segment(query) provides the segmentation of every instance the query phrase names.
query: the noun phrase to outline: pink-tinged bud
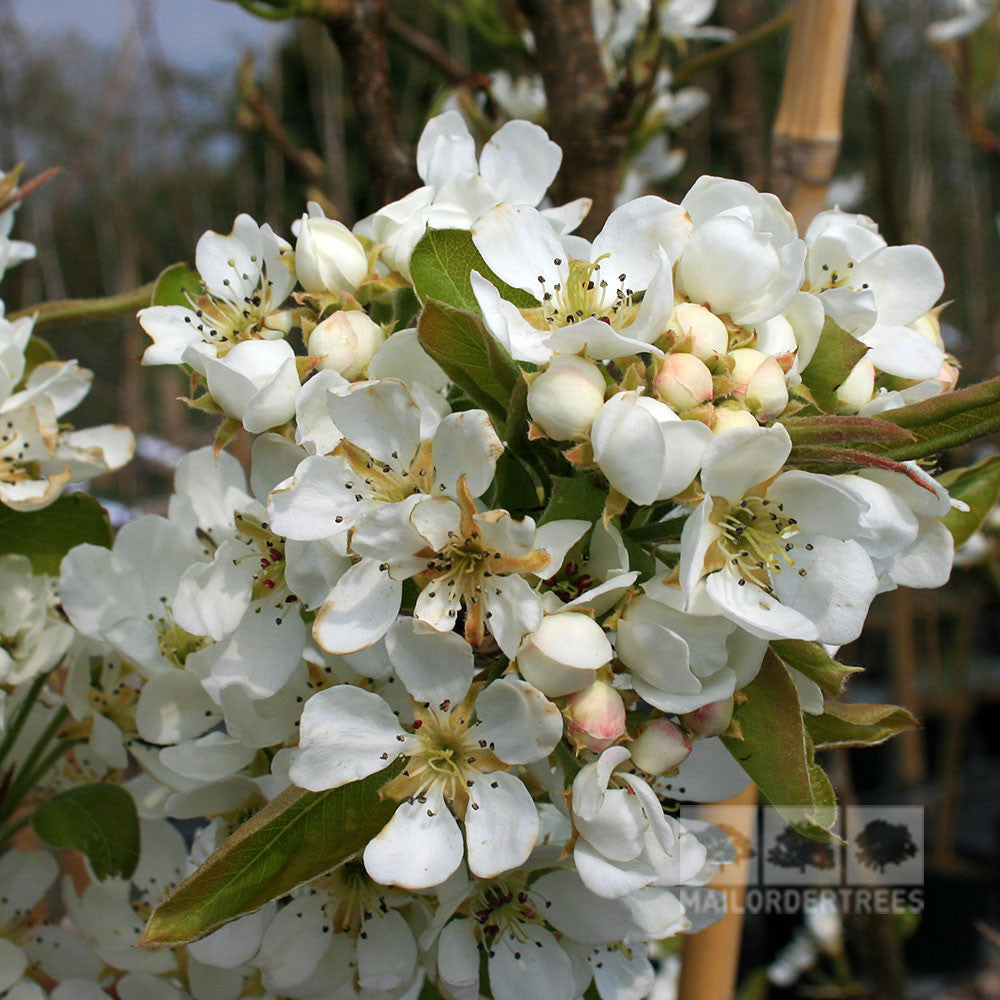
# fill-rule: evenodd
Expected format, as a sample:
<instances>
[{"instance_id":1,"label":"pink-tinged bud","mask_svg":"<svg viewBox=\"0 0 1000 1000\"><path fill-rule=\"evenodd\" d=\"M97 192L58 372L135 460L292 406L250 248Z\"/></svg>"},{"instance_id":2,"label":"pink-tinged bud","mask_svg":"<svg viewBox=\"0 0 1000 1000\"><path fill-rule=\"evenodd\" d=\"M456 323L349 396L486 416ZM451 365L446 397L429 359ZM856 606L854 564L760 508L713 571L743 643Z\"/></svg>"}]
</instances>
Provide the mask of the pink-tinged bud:
<instances>
[{"instance_id":1,"label":"pink-tinged bud","mask_svg":"<svg viewBox=\"0 0 1000 1000\"><path fill-rule=\"evenodd\" d=\"M550 437L556 440L572 440L584 437L589 431L598 412L603 404L606 384L598 366L592 361L577 356L555 356L545 371L532 381L527 393L527 407L533 421Z\"/></svg>"},{"instance_id":2,"label":"pink-tinged bud","mask_svg":"<svg viewBox=\"0 0 1000 1000\"><path fill-rule=\"evenodd\" d=\"M768 357L758 368L749 381L746 392L746 401L752 412L761 420L768 420L781 414L790 400L784 371L776 358Z\"/></svg>"},{"instance_id":3,"label":"pink-tinged bud","mask_svg":"<svg viewBox=\"0 0 1000 1000\"><path fill-rule=\"evenodd\" d=\"M729 429L747 427L755 427L759 426L755 417L747 410L738 405L731 405L727 403L716 407L714 421L711 426L713 433L719 434Z\"/></svg>"},{"instance_id":4,"label":"pink-tinged bud","mask_svg":"<svg viewBox=\"0 0 1000 1000\"><path fill-rule=\"evenodd\" d=\"M679 727L669 720L661 718L651 721L629 746L634 763L643 771L653 776L662 774L673 770L686 760L692 749L691 740Z\"/></svg>"},{"instance_id":5,"label":"pink-tinged bud","mask_svg":"<svg viewBox=\"0 0 1000 1000\"><path fill-rule=\"evenodd\" d=\"M952 391L956 386L960 373L960 369L954 364L948 361L944 361L939 374L935 380L941 385L940 393L944 393Z\"/></svg>"},{"instance_id":6,"label":"pink-tinged bud","mask_svg":"<svg viewBox=\"0 0 1000 1000\"><path fill-rule=\"evenodd\" d=\"M315 327L308 339L309 354L320 358L317 368L337 371L347 379L355 379L364 372L378 348L385 339L384 331L361 310L342 310L334 313Z\"/></svg>"},{"instance_id":7,"label":"pink-tinged bud","mask_svg":"<svg viewBox=\"0 0 1000 1000\"><path fill-rule=\"evenodd\" d=\"M720 700L710 703L680 717L687 728L696 736L705 738L719 736L727 730L732 720L734 705L734 697Z\"/></svg>"},{"instance_id":8,"label":"pink-tinged bud","mask_svg":"<svg viewBox=\"0 0 1000 1000\"><path fill-rule=\"evenodd\" d=\"M654 389L660 398L677 411L685 411L713 399L712 375L705 363L692 354L674 353L666 356L654 381Z\"/></svg>"},{"instance_id":9,"label":"pink-tinged bud","mask_svg":"<svg viewBox=\"0 0 1000 1000\"><path fill-rule=\"evenodd\" d=\"M697 358L710 366L729 349L729 334L725 324L706 307L693 303L680 303L675 309L668 326L678 345L683 347Z\"/></svg>"},{"instance_id":10,"label":"pink-tinged bud","mask_svg":"<svg viewBox=\"0 0 1000 1000\"><path fill-rule=\"evenodd\" d=\"M567 722L567 733L577 749L584 748L597 752L601 752L617 742L625 732L625 709L620 693L610 685L601 681L596 681L585 689L570 695L564 712Z\"/></svg>"},{"instance_id":11,"label":"pink-tinged bud","mask_svg":"<svg viewBox=\"0 0 1000 1000\"><path fill-rule=\"evenodd\" d=\"M838 412L855 413L871 401L874 391L875 378L876 374L873 363L866 357L862 357L855 365L844 381L837 389L835 393L838 404Z\"/></svg>"}]
</instances>

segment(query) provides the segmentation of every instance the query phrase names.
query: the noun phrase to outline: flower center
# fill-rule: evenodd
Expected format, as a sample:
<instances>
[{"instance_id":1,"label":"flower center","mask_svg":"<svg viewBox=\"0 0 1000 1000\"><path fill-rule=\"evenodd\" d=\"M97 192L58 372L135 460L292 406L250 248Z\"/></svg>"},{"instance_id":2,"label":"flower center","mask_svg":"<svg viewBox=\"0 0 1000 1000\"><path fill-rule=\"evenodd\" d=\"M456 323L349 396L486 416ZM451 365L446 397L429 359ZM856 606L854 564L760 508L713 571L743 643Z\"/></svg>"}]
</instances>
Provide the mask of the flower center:
<instances>
[{"instance_id":1,"label":"flower center","mask_svg":"<svg viewBox=\"0 0 1000 1000\"><path fill-rule=\"evenodd\" d=\"M188 656L209 646L213 640L208 636L196 636L189 633L176 624L159 618L155 623L157 634L158 647L163 656L172 664L183 670Z\"/></svg>"},{"instance_id":2,"label":"flower center","mask_svg":"<svg viewBox=\"0 0 1000 1000\"><path fill-rule=\"evenodd\" d=\"M728 506L718 523L723 532L718 544L739 577L738 584L742 586L749 582L771 593L774 576L795 566L795 561L791 554L796 545L790 540L799 532L796 519L785 515L783 504L765 498L747 497L735 506ZM806 570L801 568L797 572L802 576L806 575ZM807 544L805 548L812 550L812 544Z\"/></svg>"},{"instance_id":3,"label":"flower center","mask_svg":"<svg viewBox=\"0 0 1000 1000\"><path fill-rule=\"evenodd\" d=\"M473 901L473 914L480 927L485 943L490 947L503 935L507 936L511 945L527 942L526 925L544 926L545 920L537 911L535 901L522 886L508 880L490 882Z\"/></svg>"},{"instance_id":4,"label":"flower center","mask_svg":"<svg viewBox=\"0 0 1000 1000\"><path fill-rule=\"evenodd\" d=\"M255 558L260 566L255 572L251 599L255 601L276 593L283 593L288 589L285 579L285 539L271 532L268 524L251 515L235 512L237 535L252 547L253 551L243 558Z\"/></svg>"},{"instance_id":5,"label":"flower center","mask_svg":"<svg viewBox=\"0 0 1000 1000\"><path fill-rule=\"evenodd\" d=\"M616 328L626 325L630 321L635 310L632 289L626 287L627 275L621 272L614 287L601 275L601 262L611 255L605 254L592 262L570 259L569 274L564 283L559 281L550 288L542 275L538 278L542 291L542 314L547 327L564 327L589 318L596 318ZM563 261L557 257L553 263L559 267Z\"/></svg>"},{"instance_id":6,"label":"flower center","mask_svg":"<svg viewBox=\"0 0 1000 1000\"><path fill-rule=\"evenodd\" d=\"M367 915L377 909L384 913L387 908L382 896L386 888L375 884L367 874L362 861L350 861L329 873L315 884L329 894L330 900L323 908L324 915L328 917L335 933L357 934L361 930Z\"/></svg>"},{"instance_id":7,"label":"flower center","mask_svg":"<svg viewBox=\"0 0 1000 1000\"><path fill-rule=\"evenodd\" d=\"M239 298L230 279L223 279L223 285L229 289L231 297L225 298L206 293L194 297L184 292L195 318L185 315L185 321L193 324L205 341L216 346L219 356L223 357L235 344L245 340L270 338L268 319L280 304L272 301L272 282L263 267L256 286L248 295ZM240 274L235 258L227 262L241 286L250 280L247 274ZM257 257L251 256L250 261L256 263Z\"/></svg>"}]
</instances>

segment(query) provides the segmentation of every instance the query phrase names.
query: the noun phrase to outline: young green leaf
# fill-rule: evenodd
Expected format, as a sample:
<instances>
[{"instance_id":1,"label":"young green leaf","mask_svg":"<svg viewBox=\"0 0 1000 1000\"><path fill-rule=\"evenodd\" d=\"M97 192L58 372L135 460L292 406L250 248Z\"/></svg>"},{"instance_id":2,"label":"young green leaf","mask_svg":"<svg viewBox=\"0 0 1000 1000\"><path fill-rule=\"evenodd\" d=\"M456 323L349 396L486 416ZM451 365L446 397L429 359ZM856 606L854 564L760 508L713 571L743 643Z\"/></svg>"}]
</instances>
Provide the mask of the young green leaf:
<instances>
[{"instance_id":1,"label":"young green leaf","mask_svg":"<svg viewBox=\"0 0 1000 1000\"><path fill-rule=\"evenodd\" d=\"M899 706L861 703L842 703L831 701L826 703L824 715L806 717L806 725L817 749L869 746L877 745L902 732L917 726L918 722L908 710Z\"/></svg>"},{"instance_id":2,"label":"young green leaf","mask_svg":"<svg viewBox=\"0 0 1000 1000\"><path fill-rule=\"evenodd\" d=\"M909 430L914 436L914 441L908 443L886 444L872 444L870 449L890 458L900 461L925 457L1000 431L1000 375L970 387L882 413L880 418Z\"/></svg>"},{"instance_id":3,"label":"young green leaf","mask_svg":"<svg viewBox=\"0 0 1000 1000\"><path fill-rule=\"evenodd\" d=\"M76 787L60 794L37 808L32 817L34 830L40 839L51 846L77 850L85 854L96 877L100 880L113 876L129 878L137 868L140 852L140 830L137 812L132 797L125 789L110 783L101 782Z\"/></svg>"},{"instance_id":4,"label":"young green leaf","mask_svg":"<svg viewBox=\"0 0 1000 1000\"><path fill-rule=\"evenodd\" d=\"M179 262L165 268L156 279L150 304L158 306L176 305L190 307L190 300L203 293L203 286L200 276L184 262Z\"/></svg>"},{"instance_id":5,"label":"young green leaf","mask_svg":"<svg viewBox=\"0 0 1000 1000\"><path fill-rule=\"evenodd\" d=\"M75 546L86 543L109 547L112 543L112 533L108 516L96 499L87 493L78 492L64 495L44 509L20 513L0 504L0 554L17 553L27 556L36 572L57 575L63 556Z\"/></svg>"},{"instance_id":6,"label":"young green leaf","mask_svg":"<svg viewBox=\"0 0 1000 1000\"><path fill-rule=\"evenodd\" d=\"M422 301L436 300L457 308L478 312L479 307L472 290L470 276L473 270L477 271L500 291L501 296L522 308L537 307L539 303L530 295L501 281L486 264L473 242L471 234L468 230L446 229L428 229L413 250L410 261L410 270L416 292Z\"/></svg>"},{"instance_id":7,"label":"young green leaf","mask_svg":"<svg viewBox=\"0 0 1000 1000\"><path fill-rule=\"evenodd\" d=\"M583 519L595 522L601 518L606 498L606 493L586 479L560 476L552 476L553 489L549 501L539 521L540 525L550 521L566 519Z\"/></svg>"},{"instance_id":8,"label":"young green leaf","mask_svg":"<svg viewBox=\"0 0 1000 1000\"><path fill-rule=\"evenodd\" d=\"M828 317L825 323L815 351L809 364L802 372L802 381L810 391L817 405L825 412L835 412L838 407L836 391L848 376L855 365L868 351L867 347L840 327L833 319Z\"/></svg>"},{"instance_id":9,"label":"young green leaf","mask_svg":"<svg viewBox=\"0 0 1000 1000\"><path fill-rule=\"evenodd\" d=\"M500 345L487 346L492 339L476 314L436 301L429 301L425 307L418 322L418 339L425 351L474 402L502 421L506 415L512 391L519 376L517 367ZM498 378L496 371L502 371L502 377Z\"/></svg>"},{"instance_id":10,"label":"young green leaf","mask_svg":"<svg viewBox=\"0 0 1000 1000\"><path fill-rule=\"evenodd\" d=\"M368 843L392 817L398 803L380 798L380 788L401 770L403 763L398 761L385 770L360 781L316 794L290 786L233 833L196 872L183 881L152 913L141 943L152 947L169 946L196 940L237 917L251 912L344 862Z\"/></svg>"},{"instance_id":11,"label":"young green leaf","mask_svg":"<svg viewBox=\"0 0 1000 1000\"><path fill-rule=\"evenodd\" d=\"M831 657L820 643L800 640L778 640L771 643L771 648L786 665L797 670L813 681L823 690L833 695L842 694L847 681L853 673L861 672L863 668L841 664Z\"/></svg>"},{"instance_id":12,"label":"young green leaf","mask_svg":"<svg viewBox=\"0 0 1000 1000\"><path fill-rule=\"evenodd\" d=\"M806 730L796 688L786 668L774 653L767 651L761 669L753 682L742 690L747 699L734 710L734 720L743 738L722 736L725 746L759 788L763 798L803 835L824 842L834 842L837 838L830 832L836 819L837 809L833 788L825 774L813 759L813 745Z\"/></svg>"},{"instance_id":13,"label":"young green leaf","mask_svg":"<svg viewBox=\"0 0 1000 1000\"><path fill-rule=\"evenodd\" d=\"M942 520L953 536L956 546L963 544L981 525L1000 496L1000 455L990 455L969 467L947 471L937 477L938 482L948 490L952 498L963 501L969 508L968 512L953 508Z\"/></svg>"}]
</instances>

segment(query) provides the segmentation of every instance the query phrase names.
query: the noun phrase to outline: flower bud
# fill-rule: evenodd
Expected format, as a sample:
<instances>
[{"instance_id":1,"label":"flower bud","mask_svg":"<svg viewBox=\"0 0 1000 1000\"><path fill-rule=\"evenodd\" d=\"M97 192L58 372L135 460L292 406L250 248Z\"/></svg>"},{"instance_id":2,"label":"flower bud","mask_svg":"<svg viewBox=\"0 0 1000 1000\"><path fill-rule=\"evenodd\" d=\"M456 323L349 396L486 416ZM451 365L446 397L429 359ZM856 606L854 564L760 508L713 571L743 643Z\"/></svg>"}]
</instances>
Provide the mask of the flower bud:
<instances>
[{"instance_id":1,"label":"flower bud","mask_svg":"<svg viewBox=\"0 0 1000 1000\"><path fill-rule=\"evenodd\" d=\"M728 350L729 336L726 326L717 316L704 306L694 303L682 303L677 305L671 318L668 328L679 344L700 360L710 365Z\"/></svg>"},{"instance_id":2,"label":"flower bud","mask_svg":"<svg viewBox=\"0 0 1000 1000\"><path fill-rule=\"evenodd\" d=\"M532 381L527 393L527 407L532 418L550 438L558 440L579 439L587 434L604 401L605 381L597 365L591 361L577 356L555 356L545 371Z\"/></svg>"},{"instance_id":3,"label":"flower bud","mask_svg":"<svg viewBox=\"0 0 1000 1000\"><path fill-rule=\"evenodd\" d=\"M301 285L308 292L354 292L369 274L369 266L366 251L358 239L340 222L320 216L303 216L300 222L295 253L296 274Z\"/></svg>"},{"instance_id":4,"label":"flower bud","mask_svg":"<svg viewBox=\"0 0 1000 1000\"><path fill-rule=\"evenodd\" d=\"M668 719L660 718L649 723L629 746L634 763L642 770L651 775L659 775L677 768L690 754L692 747L689 737L676 725Z\"/></svg>"},{"instance_id":5,"label":"flower bud","mask_svg":"<svg viewBox=\"0 0 1000 1000\"><path fill-rule=\"evenodd\" d=\"M567 721L567 732L577 749L585 748L599 753L616 742L625 733L625 709L620 693L610 685L602 681L595 681L589 687L569 695L567 708L563 711Z\"/></svg>"},{"instance_id":6,"label":"flower bud","mask_svg":"<svg viewBox=\"0 0 1000 1000\"><path fill-rule=\"evenodd\" d=\"M522 677L549 697L558 697L582 690L595 682L597 670L612 660L612 650L608 639L600 625L586 614L567 611L546 616L537 630L527 637L517 653L517 665Z\"/></svg>"},{"instance_id":7,"label":"flower bud","mask_svg":"<svg viewBox=\"0 0 1000 1000\"><path fill-rule=\"evenodd\" d=\"M714 394L711 373L705 363L692 354L674 353L665 356L653 384L658 397L678 411L683 411L699 405L712 399Z\"/></svg>"},{"instance_id":8,"label":"flower bud","mask_svg":"<svg viewBox=\"0 0 1000 1000\"><path fill-rule=\"evenodd\" d=\"M751 410L759 419L766 420L778 416L787 406L789 398L785 374L776 358L767 357L750 379L746 393L746 401Z\"/></svg>"},{"instance_id":9,"label":"flower bud","mask_svg":"<svg viewBox=\"0 0 1000 1000\"><path fill-rule=\"evenodd\" d=\"M936 379L941 385L941 393L949 392L953 390L957 383L960 373L959 367L955 364L946 360L942 364L940 372Z\"/></svg>"},{"instance_id":10,"label":"flower bud","mask_svg":"<svg viewBox=\"0 0 1000 1000\"><path fill-rule=\"evenodd\" d=\"M755 427L759 426L755 417L747 410L737 404L732 404L727 402L715 407L715 419L711 426L713 433L718 434L733 428L748 427Z\"/></svg>"},{"instance_id":11,"label":"flower bud","mask_svg":"<svg viewBox=\"0 0 1000 1000\"><path fill-rule=\"evenodd\" d=\"M855 365L844 381L836 390L835 394L840 412L855 413L868 403L874 395L875 369L873 364L867 356L861 358Z\"/></svg>"},{"instance_id":12,"label":"flower bud","mask_svg":"<svg viewBox=\"0 0 1000 1000\"><path fill-rule=\"evenodd\" d=\"M308 351L310 355L320 358L317 368L337 371L348 379L355 379L364 372L378 348L385 339L383 330L361 310L343 310L334 313L315 327L308 339Z\"/></svg>"},{"instance_id":13,"label":"flower bud","mask_svg":"<svg viewBox=\"0 0 1000 1000\"><path fill-rule=\"evenodd\" d=\"M939 309L933 309L910 324L910 327L930 342L940 349L944 350L944 344L940 330Z\"/></svg>"},{"instance_id":14,"label":"flower bud","mask_svg":"<svg viewBox=\"0 0 1000 1000\"><path fill-rule=\"evenodd\" d=\"M696 736L705 738L719 736L727 730L731 722L734 708L734 697L731 697L710 703L680 717L687 728Z\"/></svg>"}]
</instances>

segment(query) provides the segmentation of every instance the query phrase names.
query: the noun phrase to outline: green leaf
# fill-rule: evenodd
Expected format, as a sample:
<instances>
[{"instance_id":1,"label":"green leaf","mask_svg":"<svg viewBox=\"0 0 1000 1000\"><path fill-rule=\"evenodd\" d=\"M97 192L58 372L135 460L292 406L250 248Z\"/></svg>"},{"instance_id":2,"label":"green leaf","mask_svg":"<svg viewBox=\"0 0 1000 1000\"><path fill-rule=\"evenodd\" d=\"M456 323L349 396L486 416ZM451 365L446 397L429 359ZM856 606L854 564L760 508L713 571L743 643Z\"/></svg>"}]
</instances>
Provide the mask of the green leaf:
<instances>
[{"instance_id":1,"label":"green leaf","mask_svg":"<svg viewBox=\"0 0 1000 1000\"><path fill-rule=\"evenodd\" d=\"M128 879L134 872L140 857L140 827L135 805L129 793L118 785L102 782L72 788L37 808L32 817L35 832L42 841L54 847L74 849L85 854L96 877L101 881L113 875Z\"/></svg>"},{"instance_id":2,"label":"green leaf","mask_svg":"<svg viewBox=\"0 0 1000 1000\"><path fill-rule=\"evenodd\" d=\"M525 291L508 285L499 279L486 264L473 242L471 232L457 229L428 229L415 247L410 260L410 272L417 294L422 301L438 300L456 308L479 312L479 307L472 290L470 276L472 270L476 270L500 291L501 296L521 308L536 308L540 303Z\"/></svg>"},{"instance_id":3,"label":"green leaf","mask_svg":"<svg viewBox=\"0 0 1000 1000\"><path fill-rule=\"evenodd\" d=\"M176 305L190 307L190 300L201 294L204 288L199 274L182 261L166 267L156 279L150 304L158 306Z\"/></svg>"},{"instance_id":4,"label":"green leaf","mask_svg":"<svg viewBox=\"0 0 1000 1000\"><path fill-rule=\"evenodd\" d=\"M495 476L488 495L488 505L493 508L499 508L511 511L527 512L536 510L541 504L538 488L534 479L522 461L510 451L505 451L498 460Z\"/></svg>"},{"instance_id":5,"label":"green leaf","mask_svg":"<svg viewBox=\"0 0 1000 1000\"><path fill-rule=\"evenodd\" d=\"M835 393L857 363L868 352L868 347L849 334L832 319L827 317L817 347L809 364L802 372L802 381L810 391L814 400L821 409L828 412L835 412L839 406Z\"/></svg>"},{"instance_id":6,"label":"green leaf","mask_svg":"<svg viewBox=\"0 0 1000 1000\"><path fill-rule=\"evenodd\" d=\"M884 420L869 417L825 415L783 417L782 421L794 445L851 446L862 446L873 442L888 443L907 442L915 439L912 433L904 428Z\"/></svg>"},{"instance_id":7,"label":"green leaf","mask_svg":"<svg viewBox=\"0 0 1000 1000\"><path fill-rule=\"evenodd\" d=\"M873 444L870 450L900 461L925 457L955 447L1000 431L1000 375L982 383L883 413L880 418L911 431L915 441L891 445Z\"/></svg>"},{"instance_id":8,"label":"green leaf","mask_svg":"<svg viewBox=\"0 0 1000 1000\"><path fill-rule=\"evenodd\" d=\"M476 314L431 300L425 307L418 322L418 339L425 351L476 404L501 421L506 417L512 391L519 376L518 368L498 344L491 348L487 342L493 340ZM504 370L502 379L497 377L496 370Z\"/></svg>"},{"instance_id":9,"label":"green leaf","mask_svg":"<svg viewBox=\"0 0 1000 1000\"><path fill-rule=\"evenodd\" d=\"M830 831L836 819L837 809L833 789L826 775L815 762L812 743L806 731L796 688L787 670L775 654L767 651L761 669L754 681L742 690L747 699L734 710L734 721L743 739L725 735L721 737L728 750L759 788L763 798L783 816L787 822L805 836L824 842L834 842L837 838Z\"/></svg>"},{"instance_id":10,"label":"green leaf","mask_svg":"<svg viewBox=\"0 0 1000 1000\"><path fill-rule=\"evenodd\" d=\"M235 831L193 874L186 879L153 911L140 944L155 946L169 946L196 940L237 917L251 912L344 862L364 847L391 818L399 803L379 798L379 790L404 767L402 760L367 778L328 791L313 793L292 786L284 791Z\"/></svg>"},{"instance_id":11,"label":"green leaf","mask_svg":"<svg viewBox=\"0 0 1000 1000\"><path fill-rule=\"evenodd\" d=\"M58 360L57 355L47 341L37 336L30 336L24 353L25 367L20 385L22 385L33 370L41 364L52 361Z\"/></svg>"},{"instance_id":12,"label":"green leaf","mask_svg":"<svg viewBox=\"0 0 1000 1000\"><path fill-rule=\"evenodd\" d=\"M806 725L817 749L869 746L880 744L899 733L918 726L918 722L908 710L899 706L861 703L843 703L830 701L826 703L823 716L806 716Z\"/></svg>"},{"instance_id":13,"label":"green leaf","mask_svg":"<svg viewBox=\"0 0 1000 1000\"><path fill-rule=\"evenodd\" d=\"M855 673L861 672L863 668L842 664L833 659L820 643L798 640L781 640L771 642L771 648L786 665L797 670L813 681L823 690L833 695L841 694L849 677Z\"/></svg>"},{"instance_id":14,"label":"green leaf","mask_svg":"<svg viewBox=\"0 0 1000 1000\"><path fill-rule=\"evenodd\" d=\"M584 519L595 523L602 517L606 496L606 492L584 478L552 476L553 489L549 501L538 523L542 525L551 521L565 519Z\"/></svg>"},{"instance_id":15,"label":"green leaf","mask_svg":"<svg viewBox=\"0 0 1000 1000\"><path fill-rule=\"evenodd\" d=\"M961 511L954 508L941 519L952 535L956 546L961 545L979 528L1000 496L1000 455L991 455L969 467L951 470L938 476L937 481L948 490L951 497L962 501L969 506L969 511Z\"/></svg>"},{"instance_id":16,"label":"green leaf","mask_svg":"<svg viewBox=\"0 0 1000 1000\"><path fill-rule=\"evenodd\" d=\"M108 547L112 545L112 533L107 514L95 498L85 493L78 492L64 495L48 506L38 511L17 512L0 504L0 554L17 553L27 556L36 573L58 574L61 561L65 554L77 545L87 543Z\"/></svg>"}]
</instances>

